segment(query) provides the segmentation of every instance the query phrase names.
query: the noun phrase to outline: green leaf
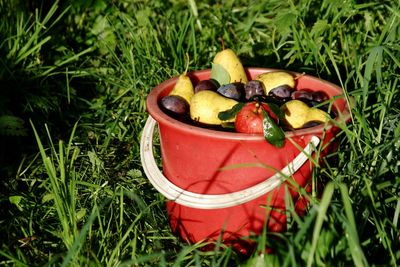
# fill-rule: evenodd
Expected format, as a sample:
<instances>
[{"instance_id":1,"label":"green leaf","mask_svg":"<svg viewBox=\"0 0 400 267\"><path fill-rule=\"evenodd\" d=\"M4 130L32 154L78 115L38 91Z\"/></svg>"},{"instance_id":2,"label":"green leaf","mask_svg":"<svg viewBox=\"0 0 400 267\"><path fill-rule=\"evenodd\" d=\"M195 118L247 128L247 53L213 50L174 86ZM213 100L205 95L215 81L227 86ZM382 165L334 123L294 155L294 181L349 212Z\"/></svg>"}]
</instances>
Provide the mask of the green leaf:
<instances>
[{"instance_id":1,"label":"green leaf","mask_svg":"<svg viewBox=\"0 0 400 267\"><path fill-rule=\"evenodd\" d=\"M48 202L49 201L54 200L54 196L53 193L47 193L49 194L45 194L42 199L42 203Z\"/></svg>"},{"instance_id":2,"label":"green leaf","mask_svg":"<svg viewBox=\"0 0 400 267\"><path fill-rule=\"evenodd\" d=\"M96 19L93 26L92 31L93 34L98 38L97 43L98 47L99 45L100 53L104 55L105 54L110 50L114 50L115 49L117 44L116 37L110 24L106 16L99 15Z\"/></svg>"},{"instance_id":3,"label":"green leaf","mask_svg":"<svg viewBox=\"0 0 400 267\"><path fill-rule=\"evenodd\" d=\"M274 103L267 103L267 104L269 107L272 113L273 113L281 120L283 120L285 118L284 113L283 113L278 105Z\"/></svg>"},{"instance_id":4,"label":"green leaf","mask_svg":"<svg viewBox=\"0 0 400 267\"><path fill-rule=\"evenodd\" d=\"M400 122L398 122L396 127L394 131L394 135L396 139L400 137Z\"/></svg>"},{"instance_id":5,"label":"green leaf","mask_svg":"<svg viewBox=\"0 0 400 267\"><path fill-rule=\"evenodd\" d=\"M21 201L23 197L19 195L13 195L15 196L10 196L9 199L10 203L14 204L21 212L23 210L20 204Z\"/></svg>"},{"instance_id":6,"label":"green leaf","mask_svg":"<svg viewBox=\"0 0 400 267\"><path fill-rule=\"evenodd\" d=\"M86 214L86 210L87 209L83 208L81 209L76 213L76 217L77 221L82 221L83 217L84 218Z\"/></svg>"},{"instance_id":7,"label":"green leaf","mask_svg":"<svg viewBox=\"0 0 400 267\"><path fill-rule=\"evenodd\" d=\"M27 136L28 133L26 128L24 125L25 121L20 118L15 116L7 115L2 115L4 116L0 116L0 135L11 136Z\"/></svg>"},{"instance_id":8,"label":"green leaf","mask_svg":"<svg viewBox=\"0 0 400 267\"><path fill-rule=\"evenodd\" d=\"M276 25L277 31L277 32L283 36L289 34L292 30L293 25L296 25L297 19L297 14L288 10L286 11L285 9L285 12L278 13L274 20L274 24Z\"/></svg>"},{"instance_id":9,"label":"green leaf","mask_svg":"<svg viewBox=\"0 0 400 267\"><path fill-rule=\"evenodd\" d=\"M225 121L234 118L236 115L242 108L245 104L240 102L241 103L239 103L235 105L230 109L225 111L219 112L218 117L220 120Z\"/></svg>"},{"instance_id":10,"label":"green leaf","mask_svg":"<svg viewBox=\"0 0 400 267\"><path fill-rule=\"evenodd\" d=\"M221 124L222 128L226 129L230 130L228 129L234 130L235 128L234 123L232 122L222 122Z\"/></svg>"},{"instance_id":11,"label":"green leaf","mask_svg":"<svg viewBox=\"0 0 400 267\"><path fill-rule=\"evenodd\" d=\"M394 145L395 145L396 150L397 149L400 148L400 123L398 123L396 129L395 127L394 133L395 139L393 140L397 140Z\"/></svg>"},{"instance_id":12,"label":"green leaf","mask_svg":"<svg viewBox=\"0 0 400 267\"><path fill-rule=\"evenodd\" d=\"M18 195L13 195L15 196L10 196L9 199L10 203L14 204L15 205L19 205L20 201L22 200L22 196Z\"/></svg>"},{"instance_id":13,"label":"green leaf","mask_svg":"<svg viewBox=\"0 0 400 267\"><path fill-rule=\"evenodd\" d=\"M311 31L311 35L315 36L319 36L320 34L325 32L330 26L327 20L321 19L323 20L317 20L314 24Z\"/></svg>"},{"instance_id":14,"label":"green leaf","mask_svg":"<svg viewBox=\"0 0 400 267\"><path fill-rule=\"evenodd\" d=\"M285 135L283 131L274 121L268 114L264 109L262 110L263 114L263 126L264 138L271 144L279 148L281 148L284 144L285 139Z\"/></svg>"},{"instance_id":15,"label":"green leaf","mask_svg":"<svg viewBox=\"0 0 400 267\"><path fill-rule=\"evenodd\" d=\"M211 79L217 80L219 84L222 85L230 83L230 75L226 69L222 66L220 64L216 64L212 63L211 75Z\"/></svg>"}]
</instances>

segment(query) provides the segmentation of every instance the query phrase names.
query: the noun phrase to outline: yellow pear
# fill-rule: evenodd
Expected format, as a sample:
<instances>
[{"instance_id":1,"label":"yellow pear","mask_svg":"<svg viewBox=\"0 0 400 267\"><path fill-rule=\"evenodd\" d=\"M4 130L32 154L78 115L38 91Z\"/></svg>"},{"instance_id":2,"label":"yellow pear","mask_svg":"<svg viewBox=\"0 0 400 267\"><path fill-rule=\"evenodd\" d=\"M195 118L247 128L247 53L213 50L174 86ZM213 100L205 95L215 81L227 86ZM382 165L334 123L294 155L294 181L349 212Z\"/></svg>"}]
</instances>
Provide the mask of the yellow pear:
<instances>
[{"instance_id":1,"label":"yellow pear","mask_svg":"<svg viewBox=\"0 0 400 267\"><path fill-rule=\"evenodd\" d=\"M281 109L284 114L286 123L293 128L296 129L300 128L305 124L308 112L310 108L303 102L299 100L291 100L282 105Z\"/></svg>"},{"instance_id":2,"label":"yellow pear","mask_svg":"<svg viewBox=\"0 0 400 267\"><path fill-rule=\"evenodd\" d=\"M293 128L296 129L302 128L306 123L311 122L325 122L329 120L329 115L324 111L315 107L311 108L305 103L299 100L291 100L282 105L281 109L284 114L286 123Z\"/></svg>"},{"instance_id":3,"label":"yellow pear","mask_svg":"<svg viewBox=\"0 0 400 267\"><path fill-rule=\"evenodd\" d=\"M294 88L295 86L295 82L294 78L290 73L282 71L275 71L273 72L269 72L261 74L256 77L256 80L258 80L262 82L264 86L265 94L268 94L272 90L280 86L286 85L290 87L290 88Z\"/></svg>"},{"instance_id":4,"label":"yellow pear","mask_svg":"<svg viewBox=\"0 0 400 267\"><path fill-rule=\"evenodd\" d=\"M215 125L219 125L225 122L234 122L234 118L227 121L221 121L218 117L219 112L229 110L234 106L239 103L232 99L227 98L221 95L216 92L208 90L203 90L193 95L190 104L190 116L192 120L202 123L206 124Z\"/></svg>"},{"instance_id":5,"label":"yellow pear","mask_svg":"<svg viewBox=\"0 0 400 267\"><path fill-rule=\"evenodd\" d=\"M230 83L237 82L247 83L248 79L246 73L242 64L239 58L232 49L224 49L216 54L213 61L214 64L218 64L222 67L229 73L230 77Z\"/></svg>"},{"instance_id":6,"label":"yellow pear","mask_svg":"<svg viewBox=\"0 0 400 267\"><path fill-rule=\"evenodd\" d=\"M190 104L192 96L194 95L194 87L189 77L184 73L179 76L177 81L174 87L170 93L168 94L171 95L177 95L184 98L187 102L189 104Z\"/></svg>"},{"instance_id":7,"label":"yellow pear","mask_svg":"<svg viewBox=\"0 0 400 267\"><path fill-rule=\"evenodd\" d=\"M313 121L322 122L327 122L329 119L329 114L324 111L320 109L316 108L310 108L306 118L306 123L309 122Z\"/></svg>"}]
</instances>

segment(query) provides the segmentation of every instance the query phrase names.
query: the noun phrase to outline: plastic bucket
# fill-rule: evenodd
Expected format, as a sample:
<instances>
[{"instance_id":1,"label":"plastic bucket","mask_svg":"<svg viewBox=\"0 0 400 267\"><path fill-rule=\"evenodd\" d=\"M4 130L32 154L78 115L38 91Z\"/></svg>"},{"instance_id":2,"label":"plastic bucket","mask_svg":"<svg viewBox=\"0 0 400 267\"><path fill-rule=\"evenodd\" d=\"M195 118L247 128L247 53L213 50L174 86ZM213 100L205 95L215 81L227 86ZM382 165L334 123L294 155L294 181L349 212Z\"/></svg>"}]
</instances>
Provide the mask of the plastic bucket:
<instances>
[{"instance_id":1,"label":"plastic bucket","mask_svg":"<svg viewBox=\"0 0 400 267\"><path fill-rule=\"evenodd\" d=\"M266 142L262 135L253 135L213 130L190 125L171 118L160 109L158 104L161 98L171 91L178 77L174 77L153 88L146 99L147 109L150 115L143 130L141 142L141 158L144 170L148 178L155 188L168 199L167 208L172 230L183 239L191 243L202 241L219 240L228 245L248 236L261 234L265 226L270 231L284 231L286 223L286 203L289 193L296 206L301 207L303 203L298 190L301 187L305 188L311 184L312 160L316 146L322 146L317 156L322 157L336 148L331 142L340 129L333 124L321 125L310 128L287 132L284 147L278 148ZM339 115L336 119L338 123L349 120L349 110L341 88L331 83L311 76L294 73L297 77L296 89L324 90L333 99L333 106ZM159 129L162 163L162 172L158 169L153 153L153 135L157 124ZM210 69L188 73L194 82L210 78ZM276 69L248 68L247 72L249 79L253 79L258 75Z\"/></svg>"}]
</instances>

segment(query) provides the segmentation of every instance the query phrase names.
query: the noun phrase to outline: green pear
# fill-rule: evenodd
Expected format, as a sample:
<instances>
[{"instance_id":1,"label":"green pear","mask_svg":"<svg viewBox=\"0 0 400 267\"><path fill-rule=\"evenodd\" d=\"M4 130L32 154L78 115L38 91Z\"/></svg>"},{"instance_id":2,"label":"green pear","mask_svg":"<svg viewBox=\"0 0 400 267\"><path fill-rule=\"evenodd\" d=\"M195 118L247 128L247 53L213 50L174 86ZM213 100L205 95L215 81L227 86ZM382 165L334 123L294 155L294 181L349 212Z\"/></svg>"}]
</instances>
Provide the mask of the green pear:
<instances>
[{"instance_id":1,"label":"green pear","mask_svg":"<svg viewBox=\"0 0 400 267\"><path fill-rule=\"evenodd\" d=\"M218 114L223 111L229 110L239 102L235 100L224 97L216 92L208 90L203 90L193 95L190 104L190 116L192 120L202 123L212 125L220 125L224 122L234 122L235 118L230 119L226 121L219 120Z\"/></svg>"},{"instance_id":2,"label":"green pear","mask_svg":"<svg viewBox=\"0 0 400 267\"><path fill-rule=\"evenodd\" d=\"M173 89L172 90L169 94L170 95L175 95L179 96L183 98L187 101L188 104L190 104L192 96L194 95L194 87L189 77L184 73L179 76L177 81Z\"/></svg>"},{"instance_id":3,"label":"green pear","mask_svg":"<svg viewBox=\"0 0 400 267\"><path fill-rule=\"evenodd\" d=\"M295 81L294 77L290 73L282 71L275 71L273 72L269 72L261 74L256 77L256 80L258 80L262 82L264 86L265 93L267 96L269 92L275 88L285 85L289 86L290 88L294 88L295 86Z\"/></svg>"},{"instance_id":4,"label":"green pear","mask_svg":"<svg viewBox=\"0 0 400 267\"><path fill-rule=\"evenodd\" d=\"M228 83L238 82L247 83L248 79L246 73L242 64L239 58L232 49L224 49L216 54L213 60L213 68L215 68L214 64L215 65L222 67L229 75L229 81L222 81L224 82L219 81L221 85Z\"/></svg>"}]
</instances>

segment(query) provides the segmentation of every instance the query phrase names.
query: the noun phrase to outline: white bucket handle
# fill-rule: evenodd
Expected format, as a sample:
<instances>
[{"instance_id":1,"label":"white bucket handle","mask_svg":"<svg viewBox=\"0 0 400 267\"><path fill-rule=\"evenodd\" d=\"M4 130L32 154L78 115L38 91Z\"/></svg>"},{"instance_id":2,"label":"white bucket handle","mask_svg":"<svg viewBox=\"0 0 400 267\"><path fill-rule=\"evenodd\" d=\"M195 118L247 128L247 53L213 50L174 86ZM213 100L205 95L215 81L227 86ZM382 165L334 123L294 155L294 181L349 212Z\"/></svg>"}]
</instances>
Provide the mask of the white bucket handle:
<instances>
[{"instance_id":1,"label":"white bucket handle","mask_svg":"<svg viewBox=\"0 0 400 267\"><path fill-rule=\"evenodd\" d=\"M170 182L162 173L159 169L154 158L153 149L153 138L155 127L158 123L150 116L149 116L143 129L140 146L140 152L141 160L145 173L153 186L163 195L168 199L184 206L200 209L217 209L231 207L245 203L255 199L271 191L277 187L288 177L294 174L309 158L315 147L319 144L320 140L317 136L312 136L310 141L302 151L285 167L272 176L258 184L253 186L233 193L208 195L210 194L200 194L187 191Z\"/></svg>"}]
</instances>

